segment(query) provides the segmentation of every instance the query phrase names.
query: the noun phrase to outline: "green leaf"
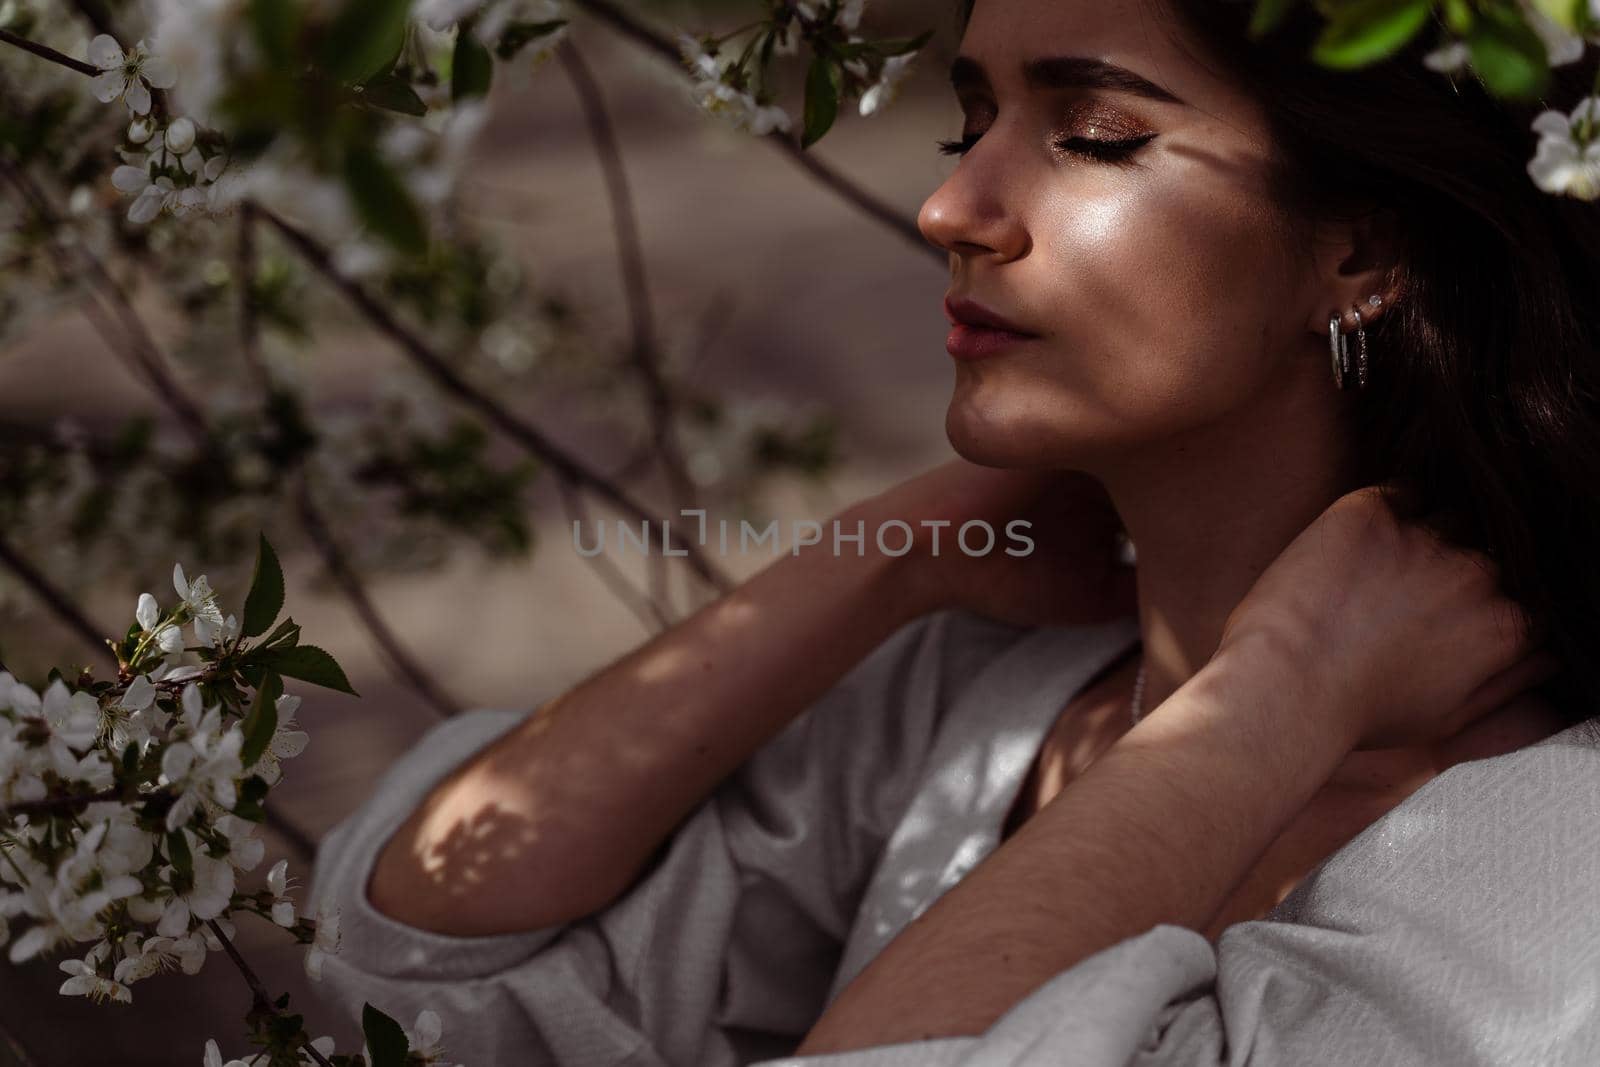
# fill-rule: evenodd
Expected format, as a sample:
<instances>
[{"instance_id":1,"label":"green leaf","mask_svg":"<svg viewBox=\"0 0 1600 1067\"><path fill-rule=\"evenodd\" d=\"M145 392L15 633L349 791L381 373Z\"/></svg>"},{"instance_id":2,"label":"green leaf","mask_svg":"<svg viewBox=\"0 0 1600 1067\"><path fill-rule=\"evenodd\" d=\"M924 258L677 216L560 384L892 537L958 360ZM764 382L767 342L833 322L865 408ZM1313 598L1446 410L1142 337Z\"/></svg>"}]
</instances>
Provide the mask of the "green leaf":
<instances>
[{"instance_id":1,"label":"green leaf","mask_svg":"<svg viewBox=\"0 0 1600 1067\"><path fill-rule=\"evenodd\" d=\"M393 66L404 45L412 0L345 0L343 7L333 18L319 44L318 52L323 70L344 83L360 83Z\"/></svg>"},{"instance_id":2,"label":"green leaf","mask_svg":"<svg viewBox=\"0 0 1600 1067\"><path fill-rule=\"evenodd\" d=\"M371 1067L404 1067L410 1050L403 1028L393 1019L367 1002L363 1004L362 1027L368 1050L371 1054Z\"/></svg>"},{"instance_id":3,"label":"green leaf","mask_svg":"<svg viewBox=\"0 0 1600 1067\"><path fill-rule=\"evenodd\" d=\"M1464 36L1469 33L1475 24L1476 18L1470 0L1443 0L1443 14L1446 25L1458 36Z\"/></svg>"},{"instance_id":4,"label":"green leaf","mask_svg":"<svg viewBox=\"0 0 1600 1067\"><path fill-rule=\"evenodd\" d=\"M193 878L193 858L184 832L181 828L175 831L170 831L166 834L167 856L176 872L188 878Z\"/></svg>"},{"instance_id":5,"label":"green leaf","mask_svg":"<svg viewBox=\"0 0 1600 1067\"><path fill-rule=\"evenodd\" d=\"M334 658L323 649L312 645L298 645L292 648L276 648L261 650L256 659L268 669L283 675L359 697Z\"/></svg>"},{"instance_id":6,"label":"green leaf","mask_svg":"<svg viewBox=\"0 0 1600 1067\"><path fill-rule=\"evenodd\" d=\"M245 740L240 752L240 765L245 768L251 768L266 750L277 728L278 720L275 704L278 697L283 694L282 676L278 673L270 670L264 675L262 684L258 689L255 703L242 724L242 730Z\"/></svg>"},{"instance_id":7,"label":"green leaf","mask_svg":"<svg viewBox=\"0 0 1600 1067\"><path fill-rule=\"evenodd\" d=\"M265 813L263 802L270 789L265 779L258 775L252 775L241 783L238 789L236 802L232 812L239 817L258 822L265 820Z\"/></svg>"},{"instance_id":8,"label":"green leaf","mask_svg":"<svg viewBox=\"0 0 1600 1067\"><path fill-rule=\"evenodd\" d=\"M427 115L427 106L408 81L391 73L377 75L362 86L361 98L368 105L403 114L419 117Z\"/></svg>"},{"instance_id":9,"label":"green leaf","mask_svg":"<svg viewBox=\"0 0 1600 1067\"><path fill-rule=\"evenodd\" d=\"M1301 1L1299 0L1257 0L1248 27L1248 36L1253 39L1258 39L1271 33Z\"/></svg>"},{"instance_id":10,"label":"green leaf","mask_svg":"<svg viewBox=\"0 0 1600 1067\"><path fill-rule=\"evenodd\" d=\"M265 632L276 618L282 607L284 598L284 579L276 554L263 534L258 534L259 541L250 590L246 598L240 634L247 639Z\"/></svg>"},{"instance_id":11,"label":"green leaf","mask_svg":"<svg viewBox=\"0 0 1600 1067\"><path fill-rule=\"evenodd\" d=\"M261 642L258 648L277 647L292 647L297 643L301 627L290 618L286 618L278 627Z\"/></svg>"},{"instance_id":12,"label":"green leaf","mask_svg":"<svg viewBox=\"0 0 1600 1067\"><path fill-rule=\"evenodd\" d=\"M826 54L818 53L813 59L808 70L805 89L803 148L807 148L821 138L835 122L842 83L840 69Z\"/></svg>"},{"instance_id":13,"label":"green leaf","mask_svg":"<svg viewBox=\"0 0 1600 1067\"><path fill-rule=\"evenodd\" d=\"M1518 100L1532 100L1544 94L1550 80L1548 56L1543 40L1518 15L1494 8L1483 11L1474 28L1466 37L1471 55L1471 65L1490 92L1503 98Z\"/></svg>"},{"instance_id":14,"label":"green leaf","mask_svg":"<svg viewBox=\"0 0 1600 1067\"><path fill-rule=\"evenodd\" d=\"M513 21L506 26L495 45L495 55L502 60L511 60L528 44L559 29L569 23L565 18L533 22L525 21Z\"/></svg>"},{"instance_id":15,"label":"green leaf","mask_svg":"<svg viewBox=\"0 0 1600 1067\"><path fill-rule=\"evenodd\" d=\"M346 185L363 223L398 249L410 255L421 255L427 248L426 222L402 181L373 148L366 146L352 148L346 155L344 174Z\"/></svg>"},{"instance_id":16,"label":"green leaf","mask_svg":"<svg viewBox=\"0 0 1600 1067\"><path fill-rule=\"evenodd\" d=\"M487 95L493 78L493 58L488 50L477 38L468 24L462 24L458 30L452 62L451 87L452 100L458 102L465 99Z\"/></svg>"},{"instance_id":17,"label":"green leaf","mask_svg":"<svg viewBox=\"0 0 1600 1067\"><path fill-rule=\"evenodd\" d=\"M1431 13L1431 0L1356 0L1338 9L1311 50L1313 60L1325 66L1340 69L1352 69L1383 59L1403 47L1429 20Z\"/></svg>"}]
</instances>

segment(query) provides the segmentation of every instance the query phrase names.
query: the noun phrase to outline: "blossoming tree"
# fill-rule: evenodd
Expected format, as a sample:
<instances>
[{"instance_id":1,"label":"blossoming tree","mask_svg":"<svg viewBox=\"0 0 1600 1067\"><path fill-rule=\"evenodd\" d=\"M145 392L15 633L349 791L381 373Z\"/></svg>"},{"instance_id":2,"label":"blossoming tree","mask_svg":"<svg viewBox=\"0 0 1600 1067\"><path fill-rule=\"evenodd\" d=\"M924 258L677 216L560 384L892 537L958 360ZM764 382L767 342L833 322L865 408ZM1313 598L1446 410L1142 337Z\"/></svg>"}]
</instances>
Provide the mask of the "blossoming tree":
<instances>
[{"instance_id":1,"label":"blossoming tree","mask_svg":"<svg viewBox=\"0 0 1600 1067\"><path fill-rule=\"evenodd\" d=\"M74 303L167 414L162 424L135 417L106 438L66 427L51 443L9 449L0 468L0 566L98 648L115 674L54 670L35 688L0 669L0 927L13 963L71 948L60 993L127 1002L137 982L164 969L196 974L212 952L224 952L250 985L249 1064L442 1063L443 1019L424 1011L409 1029L368 1004L359 1054L339 1054L264 986L234 943L235 917L245 913L303 944L310 976L339 945L338 915L299 915L286 858L244 885L268 860L259 831L285 763L307 746L285 679L354 692L337 663L280 616L285 584L273 549L256 531L289 517L332 574L398 675L444 715L456 708L366 597L361 576L424 537L438 558L460 537L509 553L528 550L525 491L539 473L555 478L575 515L589 498L641 521L657 517L631 486L560 446L502 398L540 386L540 356L569 349L564 371L637 386L636 468L656 466L673 507L689 509L712 482L694 456L721 450L728 491L745 492L773 469L825 470L832 452L826 427L726 415L727 405L676 380L655 336L619 151L572 31L583 22L614 31L679 67L690 96L707 113L765 139L874 220L917 242L915 224L807 154L852 100L860 116L878 115L894 97L929 32L879 38L862 34L863 0L749 0L752 22L731 32L666 31L610 0L0 0L0 342L46 311ZM622 360L588 349L568 309L536 294L495 243L460 212L460 176L495 78L554 57L589 110L621 244L632 337ZM1425 32L1437 37L1425 64L1445 77L1477 77L1494 93L1529 99L1596 40L1600 0L1318 0L1328 26L1310 59L1345 68L1381 60ZM255 546L253 580L239 614L224 614L206 577L173 570L174 606L141 594L126 633L102 642L56 578L31 557L64 528L80 589L181 552L241 560ZM284 357L342 308L350 308L406 357L414 378L353 417L314 412ZM1593 96L1539 116L1529 178L1550 194L1600 198L1600 145ZM166 290L184 311L190 362L245 389L200 391L153 338L129 289L139 281ZM353 553L339 520L376 509L392 518ZM708 596L727 582L693 543L680 556ZM1268 34L1297 0L1253 0L1253 32ZM625 595L653 625L668 625L675 608L654 591ZM777 71L804 72L798 101L780 98ZM507 464L488 446L509 440L525 458ZM225 1064L214 1040L198 1051L209 1067Z\"/></svg>"}]
</instances>

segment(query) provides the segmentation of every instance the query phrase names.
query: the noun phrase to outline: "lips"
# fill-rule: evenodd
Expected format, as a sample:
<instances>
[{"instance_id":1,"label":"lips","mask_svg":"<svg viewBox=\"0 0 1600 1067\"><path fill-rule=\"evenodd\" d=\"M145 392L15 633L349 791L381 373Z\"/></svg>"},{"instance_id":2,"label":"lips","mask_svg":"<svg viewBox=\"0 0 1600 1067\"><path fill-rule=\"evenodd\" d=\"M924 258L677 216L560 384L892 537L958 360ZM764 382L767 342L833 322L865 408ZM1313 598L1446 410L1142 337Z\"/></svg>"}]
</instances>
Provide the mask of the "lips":
<instances>
[{"instance_id":1,"label":"lips","mask_svg":"<svg viewBox=\"0 0 1600 1067\"><path fill-rule=\"evenodd\" d=\"M945 346L950 355L959 360L973 360L999 354L1037 339L1038 335L974 301L946 298L944 303L945 313L953 325Z\"/></svg>"},{"instance_id":2,"label":"lips","mask_svg":"<svg viewBox=\"0 0 1600 1067\"><path fill-rule=\"evenodd\" d=\"M946 316L953 326L967 326L1000 331L1025 337L1037 337L1035 333L977 302L960 298L947 297L943 303Z\"/></svg>"}]
</instances>

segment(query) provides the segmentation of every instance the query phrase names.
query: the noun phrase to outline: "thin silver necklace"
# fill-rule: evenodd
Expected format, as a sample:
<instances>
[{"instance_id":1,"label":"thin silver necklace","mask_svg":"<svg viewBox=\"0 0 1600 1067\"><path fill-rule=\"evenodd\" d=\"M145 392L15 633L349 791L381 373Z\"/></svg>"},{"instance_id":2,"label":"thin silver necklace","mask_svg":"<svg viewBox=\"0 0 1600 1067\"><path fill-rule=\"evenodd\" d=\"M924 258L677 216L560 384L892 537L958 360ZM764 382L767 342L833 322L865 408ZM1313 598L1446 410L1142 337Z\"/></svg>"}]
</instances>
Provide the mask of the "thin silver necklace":
<instances>
[{"instance_id":1,"label":"thin silver necklace","mask_svg":"<svg viewBox=\"0 0 1600 1067\"><path fill-rule=\"evenodd\" d=\"M1142 657L1137 675L1131 703L1132 722L1136 725L1140 721L1143 692L1145 681L1145 665Z\"/></svg>"}]
</instances>

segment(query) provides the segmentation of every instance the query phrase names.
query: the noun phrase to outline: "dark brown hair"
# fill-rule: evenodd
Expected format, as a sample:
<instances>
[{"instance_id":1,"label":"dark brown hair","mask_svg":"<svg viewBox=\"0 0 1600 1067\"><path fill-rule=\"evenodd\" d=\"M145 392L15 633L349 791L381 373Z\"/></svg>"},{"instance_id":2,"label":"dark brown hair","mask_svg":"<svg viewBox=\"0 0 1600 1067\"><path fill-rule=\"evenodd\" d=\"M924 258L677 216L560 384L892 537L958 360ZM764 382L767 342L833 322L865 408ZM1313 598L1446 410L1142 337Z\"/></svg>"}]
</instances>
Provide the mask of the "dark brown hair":
<instances>
[{"instance_id":1,"label":"dark brown hair","mask_svg":"<svg viewBox=\"0 0 1600 1067\"><path fill-rule=\"evenodd\" d=\"M1600 505L1590 493L1600 489L1600 205L1540 191L1526 169L1536 143L1531 119L1547 107L1568 112L1589 93L1597 72L1593 48L1578 62L1557 68L1544 100L1522 103L1498 100L1468 72L1445 76L1421 64L1438 40L1430 27L1388 60L1353 71L1331 71L1308 58L1323 21L1305 4L1260 42L1245 34L1252 4L1214 0L1163 0L1180 36L1223 64L1229 78L1252 92L1269 121L1277 160L1274 189L1286 212L1298 219L1334 219L1373 208L1391 209L1398 218L1400 297L1366 333L1371 355L1369 386L1354 398L1362 485L1394 485L1396 514L1426 526L1450 543L1483 552L1498 566L1504 591L1524 607L1566 669L1541 690L1572 723L1600 712L1600 652L1596 618L1600 600ZM959 0L958 17L964 27L975 0Z\"/></svg>"}]
</instances>

